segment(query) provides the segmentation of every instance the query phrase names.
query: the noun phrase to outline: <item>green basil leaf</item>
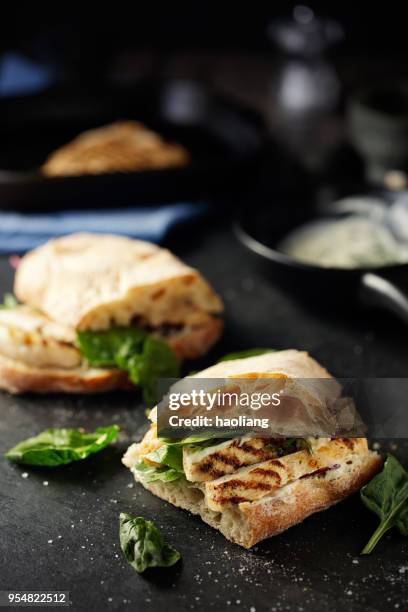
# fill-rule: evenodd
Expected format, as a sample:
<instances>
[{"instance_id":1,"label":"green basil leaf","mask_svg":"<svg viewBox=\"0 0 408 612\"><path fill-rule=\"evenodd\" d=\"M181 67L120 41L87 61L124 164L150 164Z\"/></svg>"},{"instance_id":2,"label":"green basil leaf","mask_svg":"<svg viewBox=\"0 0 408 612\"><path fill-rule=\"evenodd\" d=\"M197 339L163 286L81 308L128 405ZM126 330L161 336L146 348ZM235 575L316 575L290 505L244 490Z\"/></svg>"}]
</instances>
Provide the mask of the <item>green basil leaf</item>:
<instances>
[{"instance_id":1,"label":"green basil leaf","mask_svg":"<svg viewBox=\"0 0 408 612\"><path fill-rule=\"evenodd\" d=\"M158 567L169 567L175 564L181 557L180 553L170 545L166 543L162 535L152 521L147 520L142 517L134 517L125 513L121 513L119 531L121 548L129 564L139 573L144 572L147 568Z\"/></svg>"},{"instance_id":2,"label":"green basil leaf","mask_svg":"<svg viewBox=\"0 0 408 612\"><path fill-rule=\"evenodd\" d=\"M14 296L14 295L10 293L6 293L3 297L3 301L0 305L0 309L14 309L17 305L18 307L18 302Z\"/></svg>"},{"instance_id":3,"label":"green basil leaf","mask_svg":"<svg viewBox=\"0 0 408 612\"><path fill-rule=\"evenodd\" d=\"M164 482L172 482L184 477L184 472L167 466L156 467L148 464L143 461L141 461L132 469L137 472L141 479L147 482L153 482L158 480Z\"/></svg>"},{"instance_id":4,"label":"green basil leaf","mask_svg":"<svg viewBox=\"0 0 408 612\"><path fill-rule=\"evenodd\" d=\"M7 452L4 457L14 462L29 465L54 467L85 459L92 454L97 453L116 439L119 429L117 425L105 427L100 427L92 433L86 433L80 429L48 429L36 436L27 439L21 442Z\"/></svg>"},{"instance_id":5,"label":"green basil leaf","mask_svg":"<svg viewBox=\"0 0 408 612\"><path fill-rule=\"evenodd\" d=\"M245 350L242 351L232 352L222 357L219 362L227 361L239 359L243 359L255 356L261 355L272 352L276 352L277 349L265 348L253 348Z\"/></svg>"},{"instance_id":6,"label":"green basil leaf","mask_svg":"<svg viewBox=\"0 0 408 612\"><path fill-rule=\"evenodd\" d=\"M378 474L366 485L360 490L361 498L364 504L380 518L380 523L378 527L363 550L361 554L370 554L378 542L387 531L393 527L397 527L402 535L408 535L408 474L394 456L388 455L382 471Z\"/></svg>"},{"instance_id":7,"label":"green basil leaf","mask_svg":"<svg viewBox=\"0 0 408 612\"><path fill-rule=\"evenodd\" d=\"M89 330L77 332L77 338L80 349L82 353L86 358L90 365L97 367L114 367L119 365L118 362L125 364L128 358L135 352L140 352L144 341L146 337L146 333L138 327L114 327L107 330L95 331Z\"/></svg>"},{"instance_id":8,"label":"green basil leaf","mask_svg":"<svg viewBox=\"0 0 408 612\"><path fill-rule=\"evenodd\" d=\"M165 342L148 335L138 327L115 327L108 330L96 331L87 330L76 334L81 352L90 365L97 367L114 367L127 371L130 381L142 388L144 397L149 406L153 406L157 400L157 383L160 378L177 378L179 374L179 364L173 352Z\"/></svg>"},{"instance_id":9,"label":"green basil leaf","mask_svg":"<svg viewBox=\"0 0 408 612\"><path fill-rule=\"evenodd\" d=\"M182 446L178 445L170 444L163 444L155 450L149 453L144 457L149 460L161 464L179 471L183 471L183 455Z\"/></svg>"},{"instance_id":10,"label":"green basil leaf","mask_svg":"<svg viewBox=\"0 0 408 612\"><path fill-rule=\"evenodd\" d=\"M138 382L143 388L145 401L152 406L156 403L158 390L157 383L160 378L178 378L180 371L179 364L174 354L168 345L164 342L148 335L144 343L140 361L130 363L130 379Z\"/></svg>"},{"instance_id":11,"label":"green basil leaf","mask_svg":"<svg viewBox=\"0 0 408 612\"><path fill-rule=\"evenodd\" d=\"M219 432L212 432L205 435L204 434L192 435L182 439L174 439L166 438L165 441L167 444L183 446L200 446L205 444L211 441L212 445L219 441L225 441L225 438L218 438Z\"/></svg>"}]
</instances>

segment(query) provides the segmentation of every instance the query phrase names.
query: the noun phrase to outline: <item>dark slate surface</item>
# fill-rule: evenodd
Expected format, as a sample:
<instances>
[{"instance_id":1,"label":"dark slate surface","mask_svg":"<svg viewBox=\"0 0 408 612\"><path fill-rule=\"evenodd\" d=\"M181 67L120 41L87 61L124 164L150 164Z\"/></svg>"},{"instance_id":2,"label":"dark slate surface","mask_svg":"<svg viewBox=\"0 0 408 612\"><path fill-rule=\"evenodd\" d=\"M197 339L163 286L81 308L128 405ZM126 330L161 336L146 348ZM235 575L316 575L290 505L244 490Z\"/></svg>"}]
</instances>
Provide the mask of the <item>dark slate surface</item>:
<instances>
[{"instance_id":1,"label":"dark slate surface","mask_svg":"<svg viewBox=\"0 0 408 612\"><path fill-rule=\"evenodd\" d=\"M90 429L115 422L123 427L119 443L89 460L59 469L24 469L0 459L0 589L70 590L74 610L166 610L190 609L194 610L301 611L310 612L408 609L408 540L391 531L370 558L358 557L358 553L376 526L376 519L361 505L358 495L247 552L232 544L195 517L161 502L133 482L119 460L128 443L142 434L146 421L137 396L120 394L93 398L41 397L18 398L0 394L0 452L49 426L82 426ZM294 302L257 274L231 235L216 229L206 238L195 237L193 245L172 245L187 261L200 268L221 292L227 306L227 326L223 341L206 360L207 364L226 351L258 345L307 349L337 376L405 376L408 362L407 330L389 318L357 312L351 315L315 312ZM123 560L118 541L118 515L121 510L155 520L169 541L182 552L183 562L169 570L159 570L141 577ZM391 448L408 465L408 444L389 441L382 448ZM2 288L10 288L11 273L4 259L0 268ZM325 300L323 288L318 300Z\"/></svg>"}]
</instances>

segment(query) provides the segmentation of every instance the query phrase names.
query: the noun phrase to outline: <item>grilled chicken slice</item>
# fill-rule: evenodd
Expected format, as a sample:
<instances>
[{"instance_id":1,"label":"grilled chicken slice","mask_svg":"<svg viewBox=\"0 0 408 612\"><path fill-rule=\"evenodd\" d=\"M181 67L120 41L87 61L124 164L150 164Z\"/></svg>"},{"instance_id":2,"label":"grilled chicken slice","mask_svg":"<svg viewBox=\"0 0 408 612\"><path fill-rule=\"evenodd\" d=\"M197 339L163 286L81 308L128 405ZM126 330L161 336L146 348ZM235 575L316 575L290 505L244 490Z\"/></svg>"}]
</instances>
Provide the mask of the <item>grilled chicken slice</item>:
<instances>
[{"instance_id":1,"label":"grilled chicken slice","mask_svg":"<svg viewBox=\"0 0 408 612\"><path fill-rule=\"evenodd\" d=\"M16 306L15 308L0 310L0 354L7 358L40 368L46 367L65 368L75 368L81 365L81 356L79 350L74 346L75 338L75 332L61 324L49 320L39 312L26 306Z\"/></svg>"},{"instance_id":2,"label":"grilled chicken slice","mask_svg":"<svg viewBox=\"0 0 408 612\"><path fill-rule=\"evenodd\" d=\"M270 438L256 438L244 437L231 440L227 440L222 443L203 448L197 447L187 447L183 449L183 467L187 480L194 482L201 482L213 480L225 475L233 473L239 468L252 465L278 456L277 449Z\"/></svg>"},{"instance_id":3,"label":"grilled chicken slice","mask_svg":"<svg viewBox=\"0 0 408 612\"><path fill-rule=\"evenodd\" d=\"M268 460L249 467L242 468L229 475L205 483L205 496L208 507L215 511L221 511L230 506L244 502L257 500L280 488L286 484L306 476L330 469L344 460L352 460L353 452L362 447L367 448L367 441L363 438L357 439L337 439L321 444L317 450L311 453L307 450L299 451L283 457Z\"/></svg>"}]
</instances>

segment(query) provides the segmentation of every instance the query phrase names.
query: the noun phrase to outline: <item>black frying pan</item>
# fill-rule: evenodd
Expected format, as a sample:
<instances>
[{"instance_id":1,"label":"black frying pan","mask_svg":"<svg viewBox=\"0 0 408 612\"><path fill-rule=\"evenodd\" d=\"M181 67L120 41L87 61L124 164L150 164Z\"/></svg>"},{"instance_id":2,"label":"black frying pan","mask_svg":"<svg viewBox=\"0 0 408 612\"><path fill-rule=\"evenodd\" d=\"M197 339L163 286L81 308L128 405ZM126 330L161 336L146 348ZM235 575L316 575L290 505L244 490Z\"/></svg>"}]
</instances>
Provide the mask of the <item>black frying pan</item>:
<instances>
[{"instance_id":1,"label":"black frying pan","mask_svg":"<svg viewBox=\"0 0 408 612\"><path fill-rule=\"evenodd\" d=\"M118 206L133 206L202 198L211 196L237 177L246 175L263 146L265 130L262 119L258 114L208 89L202 89L202 104L193 106L194 116L187 115L189 106L174 109L171 94L174 81L149 81L126 88L112 88L87 91L66 86L59 86L37 95L0 99L0 209L19 210L53 210L65 208L96 208ZM167 139L184 145L190 153L191 163L184 167L148 171L60 177L49 178L41 175L40 168L48 155L86 130L102 126L121 119L131 119L140 121Z\"/></svg>"},{"instance_id":2,"label":"black frying pan","mask_svg":"<svg viewBox=\"0 0 408 612\"><path fill-rule=\"evenodd\" d=\"M301 262L278 251L276 245L293 230L317 217L314 213L297 203L286 201L285 206L274 205L270 207L244 209L240 214L235 224L235 232L240 242L250 251L256 262L269 276L298 297L310 302L329 304L343 308L348 307L355 308L356 303L367 305L383 307L397 315L408 325L408 264L389 265L378 268L363 268L353 269L325 268Z\"/></svg>"}]
</instances>

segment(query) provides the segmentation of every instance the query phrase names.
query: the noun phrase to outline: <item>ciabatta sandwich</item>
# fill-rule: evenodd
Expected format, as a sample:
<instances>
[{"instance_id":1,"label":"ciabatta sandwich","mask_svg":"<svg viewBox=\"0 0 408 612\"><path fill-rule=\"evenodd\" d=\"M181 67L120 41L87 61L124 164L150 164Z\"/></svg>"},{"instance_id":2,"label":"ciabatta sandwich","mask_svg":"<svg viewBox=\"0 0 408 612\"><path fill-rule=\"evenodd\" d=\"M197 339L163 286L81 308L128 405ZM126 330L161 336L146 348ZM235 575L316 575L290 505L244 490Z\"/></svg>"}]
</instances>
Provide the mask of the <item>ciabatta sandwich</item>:
<instances>
[{"instance_id":1,"label":"ciabatta sandwich","mask_svg":"<svg viewBox=\"0 0 408 612\"><path fill-rule=\"evenodd\" d=\"M190 437L178 440L157 437L157 414L153 413L153 422L141 443L130 446L122 462L132 471L136 480L158 497L198 515L210 525L220 530L226 538L247 548L302 521L312 513L325 509L356 491L378 471L382 462L378 454L369 450L366 439L361 437L272 437L236 436L232 433L229 439L215 440ZM324 416L340 396L340 387L321 366L304 352L289 350L233 361L220 363L197 374L197 378L210 379L222 379L281 380L291 401L295 399L296 410L293 415L295 429L302 426L323 428L332 426L332 415Z\"/></svg>"},{"instance_id":2,"label":"ciabatta sandwich","mask_svg":"<svg viewBox=\"0 0 408 612\"><path fill-rule=\"evenodd\" d=\"M49 177L71 176L120 172L131 172L181 167L189 163L190 157L186 149L179 144L167 142L157 134L137 121L120 121L84 132L68 143L51 154L41 168L42 173Z\"/></svg>"},{"instance_id":3,"label":"ciabatta sandwich","mask_svg":"<svg viewBox=\"0 0 408 612\"><path fill-rule=\"evenodd\" d=\"M16 272L14 292L21 305L0 311L0 386L14 392L56 390L90 392L128 386L130 382L151 385L155 377L176 375L178 362L205 354L222 332L221 300L198 271L186 265L167 250L146 242L110 235L76 234L50 241L23 257Z\"/></svg>"}]
</instances>

